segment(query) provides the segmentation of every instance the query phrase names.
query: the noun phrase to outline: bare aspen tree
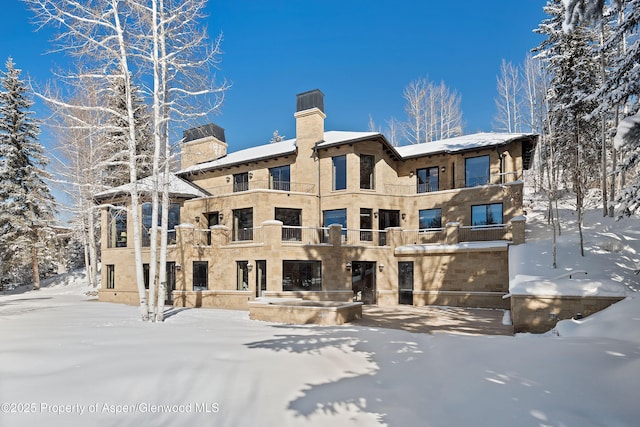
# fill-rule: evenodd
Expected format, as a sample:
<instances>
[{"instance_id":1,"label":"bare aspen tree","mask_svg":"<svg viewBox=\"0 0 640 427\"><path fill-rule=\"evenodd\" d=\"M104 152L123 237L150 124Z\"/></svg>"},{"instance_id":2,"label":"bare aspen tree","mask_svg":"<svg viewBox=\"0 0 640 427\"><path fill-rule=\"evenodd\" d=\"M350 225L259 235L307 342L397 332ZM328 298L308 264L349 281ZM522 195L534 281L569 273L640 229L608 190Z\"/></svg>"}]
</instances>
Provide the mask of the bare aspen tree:
<instances>
[{"instance_id":1,"label":"bare aspen tree","mask_svg":"<svg viewBox=\"0 0 640 427\"><path fill-rule=\"evenodd\" d=\"M500 74L497 78L497 86L498 96L495 101L498 112L494 119L495 125L497 130L503 131L511 133L520 131L521 123L520 111L521 107L521 85L518 68L511 63L503 59L500 68Z\"/></svg>"}]
</instances>

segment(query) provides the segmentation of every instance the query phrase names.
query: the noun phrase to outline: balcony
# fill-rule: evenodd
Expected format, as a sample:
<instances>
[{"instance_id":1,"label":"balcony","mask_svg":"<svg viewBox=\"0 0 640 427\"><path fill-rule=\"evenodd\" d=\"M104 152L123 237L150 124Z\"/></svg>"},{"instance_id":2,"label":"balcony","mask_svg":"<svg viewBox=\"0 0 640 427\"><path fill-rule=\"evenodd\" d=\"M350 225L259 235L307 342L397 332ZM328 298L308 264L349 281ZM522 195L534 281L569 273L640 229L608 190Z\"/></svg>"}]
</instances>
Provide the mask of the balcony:
<instances>
[{"instance_id":1,"label":"balcony","mask_svg":"<svg viewBox=\"0 0 640 427\"><path fill-rule=\"evenodd\" d=\"M421 184L402 185L388 184L385 185L386 194L395 195L403 195L401 196L423 194L446 190L472 188L488 185L501 185L517 181L522 179L522 171L516 171L481 177L476 177L460 179L454 181L454 186L451 188L451 180L447 180L441 177L439 186L431 183Z\"/></svg>"},{"instance_id":2,"label":"balcony","mask_svg":"<svg viewBox=\"0 0 640 427\"><path fill-rule=\"evenodd\" d=\"M230 183L226 185L215 187L209 190L214 196L218 196L257 190L262 190L277 191L291 193L295 193L314 194L315 189L315 185L311 184L292 182L286 181L252 180L248 182Z\"/></svg>"}]
</instances>

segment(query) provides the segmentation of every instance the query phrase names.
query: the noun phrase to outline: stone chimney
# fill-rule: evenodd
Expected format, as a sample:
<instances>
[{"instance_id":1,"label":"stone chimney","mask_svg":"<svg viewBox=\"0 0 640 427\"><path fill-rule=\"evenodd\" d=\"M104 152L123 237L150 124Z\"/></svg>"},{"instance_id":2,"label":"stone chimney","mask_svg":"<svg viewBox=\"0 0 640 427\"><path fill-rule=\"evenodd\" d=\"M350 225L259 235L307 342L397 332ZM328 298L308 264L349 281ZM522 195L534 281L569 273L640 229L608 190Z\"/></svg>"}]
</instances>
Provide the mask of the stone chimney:
<instances>
[{"instance_id":1,"label":"stone chimney","mask_svg":"<svg viewBox=\"0 0 640 427\"><path fill-rule=\"evenodd\" d=\"M305 92L297 95L296 112L294 116L296 119L296 142L299 150L313 147L318 142L323 141L324 137L324 120L326 116L324 112L324 94L318 89Z\"/></svg>"},{"instance_id":2,"label":"stone chimney","mask_svg":"<svg viewBox=\"0 0 640 427\"><path fill-rule=\"evenodd\" d=\"M181 168L186 168L193 165L217 159L226 156L227 152L227 144L225 140L225 133L223 128L212 123L183 131L183 141L181 147Z\"/></svg>"}]
</instances>

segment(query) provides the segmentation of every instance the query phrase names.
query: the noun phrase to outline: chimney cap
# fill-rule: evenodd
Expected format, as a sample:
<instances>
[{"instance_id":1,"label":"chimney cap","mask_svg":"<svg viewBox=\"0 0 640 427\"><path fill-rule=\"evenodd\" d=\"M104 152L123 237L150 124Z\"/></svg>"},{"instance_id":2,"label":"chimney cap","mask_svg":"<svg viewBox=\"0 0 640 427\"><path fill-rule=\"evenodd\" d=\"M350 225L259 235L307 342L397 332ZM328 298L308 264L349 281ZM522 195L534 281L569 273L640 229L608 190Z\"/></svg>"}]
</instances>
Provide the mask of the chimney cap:
<instances>
[{"instance_id":1,"label":"chimney cap","mask_svg":"<svg viewBox=\"0 0 640 427\"><path fill-rule=\"evenodd\" d=\"M225 137L225 132L223 128L213 123L209 123L201 126L189 129L183 131L183 142L185 143L191 141L196 140L210 136L212 136L222 142L226 142Z\"/></svg>"},{"instance_id":2,"label":"chimney cap","mask_svg":"<svg viewBox=\"0 0 640 427\"><path fill-rule=\"evenodd\" d=\"M296 112L298 112L314 108L317 108L324 113L324 95L319 89L315 89L309 91L297 94Z\"/></svg>"}]
</instances>

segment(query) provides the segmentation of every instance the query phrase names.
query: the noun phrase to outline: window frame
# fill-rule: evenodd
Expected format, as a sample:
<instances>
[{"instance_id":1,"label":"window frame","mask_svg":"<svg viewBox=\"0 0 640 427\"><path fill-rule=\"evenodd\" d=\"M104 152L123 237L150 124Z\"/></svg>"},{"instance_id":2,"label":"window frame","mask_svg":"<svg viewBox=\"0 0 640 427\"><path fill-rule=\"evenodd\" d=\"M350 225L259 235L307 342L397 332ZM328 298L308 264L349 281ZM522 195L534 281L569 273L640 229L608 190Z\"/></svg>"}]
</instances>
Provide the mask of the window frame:
<instances>
[{"instance_id":1,"label":"window frame","mask_svg":"<svg viewBox=\"0 0 640 427\"><path fill-rule=\"evenodd\" d=\"M282 260L282 291L322 291L322 262L314 260ZM304 283L308 283L307 287ZM286 281L290 284L285 284Z\"/></svg>"},{"instance_id":2,"label":"window frame","mask_svg":"<svg viewBox=\"0 0 640 427\"><path fill-rule=\"evenodd\" d=\"M439 191L439 166L429 167L416 169L416 190L418 194L427 193L432 192ZM420 178L423 173L424 170L424 177ZM431 174L435 170L435 175ZM435 182L432 180L435 176Z\"/></svg>"},{"instance_id":3,"label":"window frame","mask_svg":"<svg viewBox=\"0 0 640 427\"><path fill-rule=\"evenodd\" d=\"M347 157L345 153L344 155L336 156L332 157L332 190L336 191L347 190Z\"/></svg>"},{"instance_id":4,"label":"window frame","mask_svg":"<svg viewBox=\"0 0 640 427\"><path fill-rule=\"evenodd\" d=\"M204 291L208 290L208 274L209 270L208 265L208 261L194 260L192 263L192 291ZM196 286L196 273L198 269L204 267L204 271L205 273L203 277L204 279L204 286Z\"/></svg>"},{"instance_id":5,"label":"window frame","mask_svg":"<svg viewBox=\"0 0 640 427\"><path fill-rule=\"evenodd\" d=\"M503 203L491 203L487 204L471 205L471 226L475 227L478 226L482 227L483 226L500 225L504 223L504 210ZM482 207L486 208L484 214L486 218L486 223L475 223L474 218L474 209ZM500 206L500 222L488 222L490 216L495 215L488 210L493 206Z\"/></svg>"},{"instance_id":6,"label":"window frame","mask_svg":"<svg viewBox=\"0 0 640 427\"><path fill-rule=\"evenodd\" d=\"M239 173L233 174L233 192L243 192L249 190L249 172L243 172Z\"/></svg>"},{"instance_id":7,"label":"window frame","mask_svg":"<svg viewBox=\"0 0 640 427\"><path fill-rule=\"evenodd\" d=\"M128 244L128 235L127 231L128 225L128 211L122 207L109 207L108 212L109 223L108 230L108 248L126 248Z\"/></svg>"},{"instance_id":8,"label":"window frame","mask_svg":"<svg viewBox=\"0 0 640 427\"><path fill-rule=\"evenodd\" d=\"M368 154L360 154L360 189L371 190L375 190L375 174L376 156ZM364 159L370 159L369 172L362 168L368 163L363 161Z\"/></svg>"},{"instance_id":9,"label":"window frame","mask_svg":"<svg viewBox=\"0 0 640 427\"><path fill-rule=\"evenodd\" d=\"M425 230L429 229L442 228L442 208L431 208L429 209L420 209L418 212L418 222L419 220L418 229L421 230ZM434 220L439 219L437 226L423 227L423 216L428 212L432 212L437 213L435 218L431 219L429 225L434 225Z\"/></svg>"},{"instance_id":10,"label":"window frame","mask_svg":"<svg viewBox=\"0 0 640 427\"><path fill-rule=\"evenodd\" d=\"M274 190L287 191L291 191L291 177L290 164L269 168L269 188ZM281 176L285 173L285 179Z\"/></svg>"},{"instance_id":11,"label":"window frame","mask_svg":"<svg viewBox=\"0 0 640 427\"><path fill-rule=\"evenodd\" d=\"M485 155L470 157L465 158L465 187L475 187L484 185L488 185L490 182L490 173L491 163L490 154ZM480 160L482 159L486 159L486 170L483 164L484 174L482 175L476 174L478 173L470 174L473 169L473 164L471 168L468 164Z\"/></svg>"},{"instance_id":12,"label":"window frame","mask_svg":"<svg viewBox=\"0 0 640 427\"><path fill-rule=\"evenodd\" d=\"M106 289L115 289L115 265L113 264L106 264Z\"/></svg>"},{"instance_id":13,"label":"window frame","mask_svg":"<svg viewBox=\"0 0 640 427\"><path fill-rule=\"evenodd\" d=\"M249 241L253 240L253 207L247 208L234 209L232 212L233 223L232 236L232 241ZM248 227L240 227L240 221L242 213L246 214L250 211L250 223ZM247 220L248 216L243 219Z\"/></svg>"}]
</instances>

